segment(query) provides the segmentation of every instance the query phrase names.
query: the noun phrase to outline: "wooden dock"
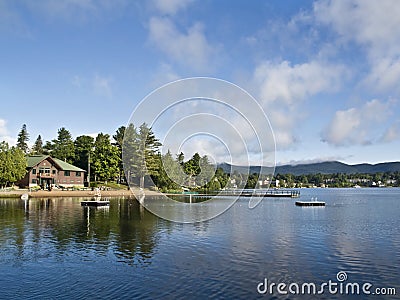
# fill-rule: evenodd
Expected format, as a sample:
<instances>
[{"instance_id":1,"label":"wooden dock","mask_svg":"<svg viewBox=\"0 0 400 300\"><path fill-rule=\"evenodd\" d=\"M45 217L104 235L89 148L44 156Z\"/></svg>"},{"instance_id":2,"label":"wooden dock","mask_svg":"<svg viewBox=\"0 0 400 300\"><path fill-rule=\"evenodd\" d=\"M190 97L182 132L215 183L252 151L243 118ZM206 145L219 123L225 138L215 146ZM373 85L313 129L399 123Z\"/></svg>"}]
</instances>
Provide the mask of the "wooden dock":
<instances>
[{"instance_id":1,"label":"wooden dock","mask_svg":"<svg viewBox=\"0 0 400 300\"><path fill-rule=\"evenodd\" d=\"M294 190L263 190L257 191L259 190L247 191L248 190L238 191L233 190L229 191L230 190L226 191L223 191L218 194L220 196L231 196L252 197L283 197L296 198L300 197L300 191Z\"/></svg>"},{"instance_id":2,"label":"wooden dock","mask_svg":"<svg viewBox=\"0 0 400 300\"><path fill-rule=\"evenodd\" d=\"M325 206L325 202L321 201L296 201L295 204L297 206Z\"/></svg>"}]
</instances>

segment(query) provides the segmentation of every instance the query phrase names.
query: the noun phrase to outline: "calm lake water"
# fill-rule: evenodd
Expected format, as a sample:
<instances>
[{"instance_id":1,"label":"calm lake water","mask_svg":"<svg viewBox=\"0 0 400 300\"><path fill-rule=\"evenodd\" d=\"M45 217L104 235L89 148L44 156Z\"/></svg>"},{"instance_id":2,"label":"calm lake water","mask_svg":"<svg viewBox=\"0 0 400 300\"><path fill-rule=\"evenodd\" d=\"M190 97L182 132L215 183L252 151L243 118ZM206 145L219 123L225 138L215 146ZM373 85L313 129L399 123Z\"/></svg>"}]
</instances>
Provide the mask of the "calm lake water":
<instances>
[{"instance_id":1,"label":"calm lake water","mask_svg":"<svg viewBox=\"0 0 400 300\"><path fill-rule=\"evenodd\" d=\"M385 296L386 299L400 296L400 189L302 189L300 201L315 197L326 202L326 207L296 207L292 198L266 198L254 209L248 209L248 199L241 199L222 215L209 221L195 224L179 224L163 220L146 211L133 199L111 199L110 208L89 208L80 206L80 199L72 198L50 199L32 199L27 203L18 199L0 199L0 299L221 299L286 298L294 299L331 298L342 299L352 297L338 293L331 295L326 288L323 295L280 295L275 289L272 294L259 295L256 287L267 278L268 282L292 284L333 282L339 283L336 274L341 271L346 272L347 280L343 283L373 283L372 292L376 287L395 288L398 296ZM369 298L382 299L382 295Z\"/></svg>"}]
</instances>

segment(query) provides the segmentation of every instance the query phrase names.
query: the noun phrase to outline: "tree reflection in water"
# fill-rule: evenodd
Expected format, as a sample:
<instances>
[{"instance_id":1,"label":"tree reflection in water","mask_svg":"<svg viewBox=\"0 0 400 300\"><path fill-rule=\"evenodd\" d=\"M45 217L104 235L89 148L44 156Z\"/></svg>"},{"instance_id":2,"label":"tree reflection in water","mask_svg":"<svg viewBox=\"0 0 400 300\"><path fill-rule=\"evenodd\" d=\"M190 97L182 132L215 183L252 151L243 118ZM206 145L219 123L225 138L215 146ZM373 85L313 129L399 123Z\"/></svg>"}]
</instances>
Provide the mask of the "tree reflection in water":
<instances>
[{"instance_id":1,"label":"tree reflection in water","mask_svg":"<svg viewBox=\"0 0 400 300\"><path fill-rule=\"evenodd\" d=\"M3 254L0 260L15 261L21 262L26 261L38 261L52 258L58 261L64 261L77 254L84 261L103 259L109 259L132 265L138 264L145 265L150 263L157 244L160 221L163 227L169 226L165 222L147 211L133 198L118 198L110 199L110 207L81 207L79 202L83 199L71 198L54 198L52 199L32 199L25 201L18 199L0 199L0 249Z\"/></svg>"}]
</instances>

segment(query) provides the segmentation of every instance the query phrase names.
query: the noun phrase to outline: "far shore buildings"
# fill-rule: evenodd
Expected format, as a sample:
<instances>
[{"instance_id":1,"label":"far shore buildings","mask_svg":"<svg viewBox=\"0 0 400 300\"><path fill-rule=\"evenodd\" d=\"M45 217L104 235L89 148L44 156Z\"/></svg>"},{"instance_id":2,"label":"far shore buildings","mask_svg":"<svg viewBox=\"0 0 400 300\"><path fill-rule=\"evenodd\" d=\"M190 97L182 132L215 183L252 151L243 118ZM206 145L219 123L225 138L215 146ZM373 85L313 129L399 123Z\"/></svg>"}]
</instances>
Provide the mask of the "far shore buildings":
<instances>
[{"instance_id":1,"label":"far shore buildings","mask_svg":"<svg viewBox=\"0 0 400 300\"><path fill-rule=\"evenodd\" d=\"M45 189L56 186L63 187L83 187L84 185L85 173L86 171L63 161L48 155L35 155L27 157L27 172L24 178L16 184L22 187L30 187L39 186Z\"/></svg>"}]
</instances>

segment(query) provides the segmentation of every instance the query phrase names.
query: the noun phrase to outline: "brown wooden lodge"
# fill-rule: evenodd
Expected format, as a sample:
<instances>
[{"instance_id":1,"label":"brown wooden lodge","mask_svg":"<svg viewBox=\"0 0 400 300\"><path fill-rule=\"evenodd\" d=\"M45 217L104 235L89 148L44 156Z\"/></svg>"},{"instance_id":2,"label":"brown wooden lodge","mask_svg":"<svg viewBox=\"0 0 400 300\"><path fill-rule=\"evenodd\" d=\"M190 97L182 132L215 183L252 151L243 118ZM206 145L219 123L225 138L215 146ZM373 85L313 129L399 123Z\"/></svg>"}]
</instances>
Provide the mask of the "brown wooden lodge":
<instances>
[{"instance_id":1,"label":"brown wooden lodge","mask_svg":"<svg viewBox=\"0 0 400 300\"><path fill-rule=\"evenodd\" d=\"M39 186L44 189L48 189L56 186L61 188L78 187L83 187L84 185L85 173L86 171L63 161L48 155L35 155L27 157L27 172L24 178L16 184L22 187L32 187Z\"/></svg>"}]
</instances>

